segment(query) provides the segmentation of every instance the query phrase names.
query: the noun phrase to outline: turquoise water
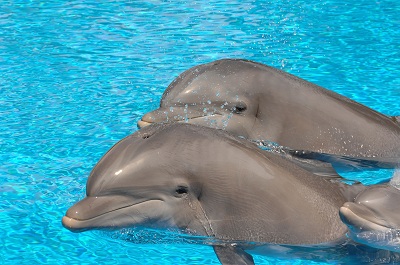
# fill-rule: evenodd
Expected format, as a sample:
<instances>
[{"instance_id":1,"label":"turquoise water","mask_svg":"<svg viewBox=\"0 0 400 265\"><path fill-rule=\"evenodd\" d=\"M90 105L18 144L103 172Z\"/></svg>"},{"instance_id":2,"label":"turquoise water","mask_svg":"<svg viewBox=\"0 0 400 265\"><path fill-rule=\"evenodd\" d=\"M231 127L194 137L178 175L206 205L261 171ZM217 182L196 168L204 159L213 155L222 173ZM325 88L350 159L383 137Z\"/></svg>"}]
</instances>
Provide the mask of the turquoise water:
<instances>
[{"instance_id":1,"label":"turquoise water","mask_svg":"<svg viewBox=\"0 0 400 265\"><path fill-rule=\"evenodd\" d=\"M0 264L219 264L210 247L199 245L175 244L136 244L115 239L98 232L74 234L63 228L60 221L67 208L84 196L85 182L92 167L116 141L137 130L136 123L144 113L157 107L163 91L178 74L192 66L223 58L244 58L272 65L347 96L388 115L400 115L400 2L396 0L318 1L224 1L220 0L208 1L60 1L3 1L0 8L0 217ZM270 257L255 256L256 264L314 264L309 260L281 260ZM367 183L374 183L388 176L379 172L363 172L358 176ZM326 264L315 260L315 264Z\"/></svg>"}]
</instances>

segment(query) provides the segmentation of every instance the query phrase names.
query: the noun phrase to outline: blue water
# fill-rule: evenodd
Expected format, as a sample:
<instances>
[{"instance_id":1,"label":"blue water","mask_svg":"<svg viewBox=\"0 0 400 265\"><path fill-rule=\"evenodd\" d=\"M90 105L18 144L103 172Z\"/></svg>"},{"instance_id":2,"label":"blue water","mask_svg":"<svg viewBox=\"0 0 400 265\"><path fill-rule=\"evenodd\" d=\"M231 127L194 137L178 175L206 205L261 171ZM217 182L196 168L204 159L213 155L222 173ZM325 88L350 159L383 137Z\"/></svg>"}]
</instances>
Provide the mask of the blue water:
<instances>
[{"instance_id":1,"label":"blue water","mask_svg":"<svg viewBox=\"0 0 400 265\"><path fill-rule=\"evenodd\" d=\"M195 65L222 58L245 58L274 66L340 93L388 115L400 115L400 4L399 0L315 1L291 0L247 1L146 1L54 1L18 1L2 1L0 8L0 221L0 264L219 264L210 247L199 245L177 244L136 244L115 239L98 232L74 234L63 228L60 221L68 207L84 196L85 182L92 167L116 141L137 130L136 123L143 114L157 107L164 89L181 72ZM270 257L255 256L256 264L314 264L308 260L281 260ZM367 183L377 182L388 176L379 172L367 172L358 176Z\"/></svg>"}]
</instances>

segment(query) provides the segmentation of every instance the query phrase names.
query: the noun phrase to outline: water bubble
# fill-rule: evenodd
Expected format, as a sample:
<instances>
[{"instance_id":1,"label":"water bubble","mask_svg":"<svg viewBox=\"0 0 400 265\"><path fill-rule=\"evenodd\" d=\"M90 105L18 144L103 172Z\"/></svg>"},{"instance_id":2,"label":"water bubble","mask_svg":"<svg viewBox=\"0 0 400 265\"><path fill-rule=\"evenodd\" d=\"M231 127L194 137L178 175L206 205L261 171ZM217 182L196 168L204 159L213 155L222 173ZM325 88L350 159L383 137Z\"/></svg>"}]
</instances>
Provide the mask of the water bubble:
<instances>
[{"instance_id":1,"label":"water bubble","mask_svg":"<svg viewBox=\"0 0 400 265\"><path fill-rule=\"evenodd\" d=\"M228 116L227 114L227 118L223 120L222 121L222 129L226 129L226 128L228 125L230 119L231 119L233 115L231 112Z\"/></svg>"},{"instance_id":2,"label":"water bubble","mask_svg":"<svg viewBox=\"0 0 400 265\"><path fill-rule=\"evenodd\" d=\"M218 128L217 120L215 119L210 119L209 123L211 128Z\"/></svg>"},{"instance_id":3,"label":"water bubble","mask_svg":"<svg viewBox=\"0 0 400 265\"><path fill-rule=\"evenodd\" d=\"M164 113L166 116L166 122L170 121L169 120L168 116L168 112L166 111L164 111Z\"/></svg>"}]
</instances>

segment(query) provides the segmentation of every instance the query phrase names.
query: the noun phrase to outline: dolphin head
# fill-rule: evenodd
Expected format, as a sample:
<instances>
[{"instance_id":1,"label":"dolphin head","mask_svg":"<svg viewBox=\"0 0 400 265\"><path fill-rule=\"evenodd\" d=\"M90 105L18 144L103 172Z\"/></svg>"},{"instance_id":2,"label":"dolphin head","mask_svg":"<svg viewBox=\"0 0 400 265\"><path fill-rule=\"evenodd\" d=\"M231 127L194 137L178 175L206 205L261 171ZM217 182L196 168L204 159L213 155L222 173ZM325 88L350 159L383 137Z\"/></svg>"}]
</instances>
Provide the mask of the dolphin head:
<instances>
[{"instance_id":1,"label":"dolphin head","mask_svg":"<svg viewBox=\"0 0 400 265\"><path fill-rule=\"evenodd\" d=\"M213 236L215 231L211 228L213 222L223 223L223 217L227 215L223 209L231 209L240 203L241 198L234 195L240 190L241 182L233 180L242 178L235 163L242 155L236 138L221 131L195 125L177 123L171 124L155 124L146 127L116 143L101 159L96 165L89 176L86 187L86 197L71 207L62 219L62 223L64 227L74 232L78 232L94 229L110 228L137 227L178 230L186 233L204 236ZM261 166L251 160L245 162L256 170ZM209 215L222 215L216 220L210 220ZM248 142L250 148L259 149ZM252 193L251 189L242 193ZM228 142L233 141L234 145Z\"/></svg>"},{"instance_id":2,"label":"dolphin head","mask_svg":"<svg viewBox=\"0 0 400 265\"><path fill-rule=\"evenodd\" d=\"M261 110L259 105L260 97L260 84L267 85L269 81L265 80L265 74L260 67L266 67L250 61L229 59L224 59L207 64L196 66L184 72L170 84L163 94L159 108L144 115L138 123L138 127L142 128L152 123L165 122L184 122L201 125L213 128L222 129L226 130L236 135L247 137L252 136L253 130L261 118Z\"/></svg>"},{"instance_id":3,"label":"dolphin head","mask_svg":"<svg viewBox=\"0 0 400 265\"><path fill-rule=\"evenodd\" d=\"M188 229L198 234L204 234L203 224L192 216L198 216L201 220L201 213L197 213L195 201L201 190L201 184L190 178L191 173L186 171L185 167L181 168L173 167L174 161L183 157L174 153L174 145L182 145L176 137L169 140L165 139L158 132L165 125L155 125L146 128L121 140L108 151L93 169L88 178L86 189L86 197L71 207L62 219L63 226L74 232L79 232L92 229L130 227L140 226L144 227Z\"/></svg>"},{"instance_id":4,"label":"dolphin head","mask_svg":"<svg viewBox=\"0 0 400 265\"><path fill-rule=\"evenodd\" d=\"M352 233L361 233L367 231L384 231L390 229L400 229L400 213L399 209L400 199L400 191L392 186L390 185L374 185L361 192L356 198L354 202L346 202L340 209L340 216L342 220L349 228Z\"/></svg>"}]
</instances>

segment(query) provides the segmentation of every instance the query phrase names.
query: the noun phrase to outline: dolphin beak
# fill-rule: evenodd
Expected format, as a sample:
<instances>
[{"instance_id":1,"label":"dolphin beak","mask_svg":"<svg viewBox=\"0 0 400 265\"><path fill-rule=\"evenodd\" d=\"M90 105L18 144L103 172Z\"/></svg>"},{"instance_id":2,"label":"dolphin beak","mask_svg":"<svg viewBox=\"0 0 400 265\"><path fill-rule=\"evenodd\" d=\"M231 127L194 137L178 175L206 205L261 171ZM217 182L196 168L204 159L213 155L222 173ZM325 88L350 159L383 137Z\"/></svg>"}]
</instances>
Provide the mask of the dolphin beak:
<instances>
[{"instance_id":1,"label":"dolphin beak","mask_svg":"<svg viewBox=\"0 0 400 265\"><path fill-rule=\"evenodd\" d=\"M383 231L389 229L386 221L380 218L371 210L363 205L350 202L346 202L339 210L339 214L342 221L354 232L371 231L371 230L378 231Z\"/></svg>"},{"instance_id":2,"label":"dolphin beak","mask_svg":"<svg viewBox=\"0 0 400 265\"><path fill-rule=\"evenodd\" d=\"M160 108L150 112L146 113L137 124L139 128L145 127L153 123L170 122L184 122L188 121L192 119L199 118L206 116L214 115L214 113L206 113L202 110L198 110L186 107L182 107L178 107L164 108Z\"/></svg>"},{"instance_id":3,"label":"dolphin beak","mask_svg":"<svg viewBox=\"0 0 400 265\"><path fill-rule=\"evenodd\" d=\"M117 195L117 196L88 197L85 198L74 205L67 211L65 216L62 219L62 225L66 228L73 232L80 232L92 229L97 228L103 227L104 222L104 218L108 213L117 211L133 205L139 203L130 197Z\"/></svg>"},{"instance_id":4,"label":"dolphin beak","mask_svg":"<svg viewBox=\"0 0 400 265\"><path fill-rule=\"evenodd\" d=\"M138 128L140 128L140 129L152 124L152 122L147 122L143 120L139 120L137 124Z\"/></svg>"},{"instance_id":5,"label":"dolphin beak","mask_svg":"<svg viewBox=\"0 0 400 265\"><path fill-rule=\"evenodd\" d=\"M69 230L76 233L83 232L89 230L87 222L74 219L67 216L63 216L62 219L62 225Z\"/></svg>"},{"instance_id":6,"label":"dolphin beak","mask_svg":"<svg viewBox=\"0 0 400 265\"><path fill-rule=\"evenodd\" d=\"M153 123L168 122L170 117L168 110L164 108L160 108L153 111L149 112L142 116L141 120L139 121L138 121L137 125L140 129L141 128L145 127Z\"/></svg>"},{"instance_id":7,"label":"dolphin beak","mask_svg":"<svg viewBox=\"0 0 400 265\"><path fill-rule=\"evenodd\" d=\"M108 195L96 197L88 196L71 207L62 219L62 225L69 230L73 232L80 232L93 229L131 227L139 226L145 224L149 224L158 220L168 220L169 216L168 207L161 198L136 198L132 196L118 195Z\"/></svg>"},{"instance_id":8,"label":"dolphin beak","mask_svg":"<svg viewBox=\"0 0 400 265\"><path fill-rule=\"evenodd\" d=\"M149 112L142 116L141 120L137 122L138 127L141 128L145 127L152 124L153 123L157 123L162 122L166 120L168 120L167 111L166 109L159 109Z\"/></svg>"}]
</instances>

